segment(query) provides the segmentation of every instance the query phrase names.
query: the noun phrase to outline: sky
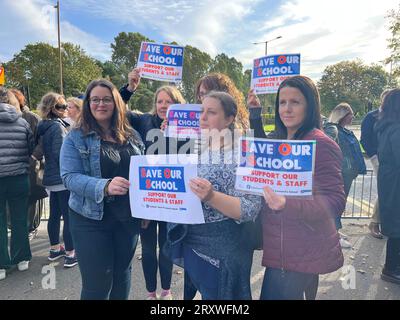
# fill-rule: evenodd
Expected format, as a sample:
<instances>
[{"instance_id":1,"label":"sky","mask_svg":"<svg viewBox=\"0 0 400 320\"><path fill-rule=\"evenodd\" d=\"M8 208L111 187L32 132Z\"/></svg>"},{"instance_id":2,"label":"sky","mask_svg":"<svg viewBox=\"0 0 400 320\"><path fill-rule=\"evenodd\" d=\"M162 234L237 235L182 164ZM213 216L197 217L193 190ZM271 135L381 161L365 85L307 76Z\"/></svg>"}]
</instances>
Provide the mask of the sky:
<instances>
[{"instance_id":1,"label":"sky","mask_svg":"<svg viewBox=\"0 0 400 320\"><path fill-rule=\"evenodd\" d=\"M159 43L175 41L181 45L190 45L208 53L213 57L221 52L239 60L245 68L251 68L253 59L264 56L265 44L254 45L254 42L269 41L279 36L283 38L268 42L268 54L278 54L301 53L301 73L318 81L326 66L345 60L362 59L366 64L379 63L388 56L387 41L390 37L386 16L389 10L399 8L400 0L231 0L227 1L211 0L112 0L61 0L61 41L80 45L91 56L102 61L110 60L112 52L110 45L119 32L138 32ZM57 46L56 0L0 0L0 62L7 62L29 43L45 42Z\"/></svg>"}]
</instances>

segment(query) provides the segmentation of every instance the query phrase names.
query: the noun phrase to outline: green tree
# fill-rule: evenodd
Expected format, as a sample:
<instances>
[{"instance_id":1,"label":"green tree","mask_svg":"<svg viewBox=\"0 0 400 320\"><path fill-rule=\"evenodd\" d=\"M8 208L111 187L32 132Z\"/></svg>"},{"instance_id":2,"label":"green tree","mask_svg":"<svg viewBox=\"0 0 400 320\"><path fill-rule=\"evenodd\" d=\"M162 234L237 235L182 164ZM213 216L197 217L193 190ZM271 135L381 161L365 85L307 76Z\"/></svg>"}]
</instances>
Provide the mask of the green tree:
<instances>
[{"instance_id":1,"label":"green tree","mask_svg":"<svg viewBox=\"0 0 400 320\"><path fill-rule=\"evenodd\" d=\"M106 74L105 75L110 77L110 80L118 87L120 87L126 83L127 83L127 76L130 71L135 67L136 67L142 41L153 41L141 34L136 32L135 33L129 32L130 33L121 32L114 38L114 42L111 44L112 52L111 62L105 62L107 69L105 69ZM148 84L146 80L142 82L147 85ZM113 67L109 64L112 63Z\"/></svg>"},{"instance_id":2,"label":"green tree","mask_svg":"<svg viewBox=\"0 0 400 320\"><path fill-rule=\"evenodd\" d=\"M390 56L385 60L386 64L389 64L391 70L389 82L389 87L395 87L398 83L398 79L400 75L400 68L399 64L400 60L400 4L398 9L389 11L387 17L389 20L389 30L391 33L391 37L388 41L388 47L390 50Z\"/></svg>"},{"instance_id":3,"label":"green tree","mask_svg":"<svg viewBox=\"0 0 400 320\"><path fill-rule=\"evenodd\" d=\"M222 53L216 56L212 62L210 70L212 72L218 72L223 73L230 77L230 78L235 84L238 89L243 92L246 97L249 87L249 83L250 82L246 83L246 79L243 72L243 67L242 63L235 59L234 57L230 58L226 54ZM250 74L251 76L251 71Z\"/></svg>"},{"instance_id":4,"label":"green tree","mask_svg":"<svg viewBox=\"0 0 400 320\"><path fill-rule=\"evenodd\" d=\"M362 115L368 111L373 106L378 106L380 102L380 96L388 82L388 75L382 67L374 64L368 66L363 64L361 60L343 61L327 67L324 71L320 81L318 83L318 87L320 92L322 104L322 111L327 116L333 108L338 104L342 102L348 102L352 107L355 113Z\"/></svg>"},{"instance_id":5,"label":"green tree","mask_svg":"<svg viewBox=\"0 0 400 320\"><path fill-rule=\"evenodd\" d=\"M190 46L186 46L184 52L183 76L182 77L182 92L185 99L189 102L195 102L194 92L197 81L204 76L209 72L210 66L212 60L209 54L205 53L194 47Z\"/></svg>"},{"instance_id":6,"label":"green tree","mask_svg":"<svg viewBox=\"0 0 400 320\"><path fill-rule=\"evenodd\" d=\"M59 92L59 66L58 49L51 46L45 43L28 44L24 49L17 53L11 61L6 64L8 72L8 87L29 87L31 107L35 109L43 95L50 91ZM84 51L78 46L68 43L62 43L63 74L64 86L63 90L66 97L84 91L91 80L101 77L101 69L94 59L86 55Z\"/></svg>"}]
</instances>

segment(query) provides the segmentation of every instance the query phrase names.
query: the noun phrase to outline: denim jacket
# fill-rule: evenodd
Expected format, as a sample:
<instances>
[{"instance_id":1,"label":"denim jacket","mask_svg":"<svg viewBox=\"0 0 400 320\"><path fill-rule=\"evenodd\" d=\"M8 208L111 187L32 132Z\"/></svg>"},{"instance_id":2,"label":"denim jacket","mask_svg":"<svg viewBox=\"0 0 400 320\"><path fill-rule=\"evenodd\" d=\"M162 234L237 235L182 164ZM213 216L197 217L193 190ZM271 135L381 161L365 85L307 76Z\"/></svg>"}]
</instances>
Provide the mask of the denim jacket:
<instances>
[{"instance_id":1,"label":"denim jacket","mask_svg":"<svg viewBox=\"0 0 400 320\"><path fill-rule=\"evenodd\" d=\"M60 164L61 178L66 188L70 191L69 206L72 210L87 218L95 220L102 220L104 211L104 189L108 179L102 178L101 173L100 156L101 138L94 132L85 135L80 129L73 129L65 139L61 149ZM143 154L144 147L139 135L135 132L136 139L133 137L128 140L134 148L140 148L140 154Z\"/></svg>"}]
</instances>

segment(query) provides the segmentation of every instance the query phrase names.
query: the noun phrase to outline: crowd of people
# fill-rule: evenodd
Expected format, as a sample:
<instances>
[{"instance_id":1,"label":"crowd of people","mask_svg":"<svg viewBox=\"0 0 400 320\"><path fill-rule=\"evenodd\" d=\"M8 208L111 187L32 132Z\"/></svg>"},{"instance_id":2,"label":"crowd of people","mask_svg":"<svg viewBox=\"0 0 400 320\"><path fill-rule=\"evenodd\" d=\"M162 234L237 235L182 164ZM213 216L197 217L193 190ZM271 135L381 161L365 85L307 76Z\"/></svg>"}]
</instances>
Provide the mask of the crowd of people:
<instances>
[{"instance_id":1,"label":"crowd of people","mask_svg":"<svg viewBox=\"0 0 400 320\"><path fill-rule=\"evenodd\" d=\"M19 271L27 270L32 256L29 243L29 232L36 230L43 199L50 195L50 214L47 226L50 245L48 258L51 262L64 257L64 268L79 266L82 282L81 299L128 299L131 287L132 260L140 237L142 248L142 264L148 300L179 298L170 290L173 264L184 267L184 299L192 299L198 290L204 300L252 300L250 277L254 250L262 247L265 271L260 300L316 299L320 275L334 272L342 267L344 260L342 250L351 246L341 232L341 220L352 183L358 175L366 173L366 166L359 142L349 127L354 116L351 106L344 102L334 108L326 123L322 124L320 97L314 82L306 76L289 77L280 84L275 101L275 130L266 135L262 121L262 106L256 94L251 89L246 99L228 76L218 73L211 73L200 79L196 86L193 101L201 105L200 128L234 135L236 129L244 133L251 128L257 138L288 140L316 140L316 150L312 198L294 198L277 194L268 186L263 187L263 196L245 193L235 189L238 150L233 139L204 140L164 138L161 144L159 140L167 126L167 110L171 104L184 104L185 100L177 87L170 85L160 87L155 93L152 110L142 115L129 110L126 105L141 83L139 69L133 69L128 76L128 83L118 90L110 81L104 79L92 80L81 98L71 97L67 99L54 92L46 93L38 107L41 119L27 107L21 91L0 87L0 280L4 279L9 268L16 265ZM366 116L362 126L361 143L378 177L378 197L370 227L372 236L381 239L388 236L386 260L381 279L400 284L400 108L400 89L385 90L380 108ZM151 154L174 154L182 151L186 153L195 153L211 161L198 164L198 176L190 181L190 191L201 200L205 223L189 225L133 218L129 201L129 165L131 156ZM262 242L257 245L248 240L256 230L262 234ZM11 242L9 250L7 227L9 223L11 230ZM63 245L60 240L61 217L63 221ZM161 279L160 292L157 283L158 271Z\"/></svg>"}]
</instances>

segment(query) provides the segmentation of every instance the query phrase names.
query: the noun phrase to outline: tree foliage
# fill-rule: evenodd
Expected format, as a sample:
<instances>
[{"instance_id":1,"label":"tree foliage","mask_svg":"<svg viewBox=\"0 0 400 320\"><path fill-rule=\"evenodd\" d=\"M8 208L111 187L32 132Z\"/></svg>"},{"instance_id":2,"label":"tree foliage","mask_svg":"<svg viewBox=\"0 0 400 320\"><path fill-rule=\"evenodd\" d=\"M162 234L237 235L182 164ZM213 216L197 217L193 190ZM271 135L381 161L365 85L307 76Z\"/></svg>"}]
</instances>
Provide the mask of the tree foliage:
<instances>
[{"instance_id":1,"label":"tree foliage","mask_svg":"<svg viewBox=\"0 0 400 320\"><path fill-rule=\"evenodd\" d=\"M368 111L373 106L378 106L380 102L380 96L388 82L388 74L381 66L373 64L369 66L363 64L359 59L355 61L343 61L327 67L324 71L320 81L318 82L318 86L321 97L323 113L327 116L333 108L338 104L345 101L351 105L355 113L362 115Z\"/></svg>"},{"instance_id":2,"label":"tree foliage","mask_svg":"<svg viewBox=\"0 0 400 320\"><path fill-rule=\"evenodd\" d=\"M208 73L210 68L210 65L212 61L211 57L207 53L203 52L196 48L191 46L186 46L184 53L184 61L182 83L182 92L185 99L189 102L195 102L194 91L197 81Z\"/></svg>"},{"instance_id":3,"label":"tree foliage","mask_svg":"<svg viewBox=\"0 0 400 320\"><path fill-rule=\"evenodd\" d=\"M35 109L43 95L50 91L60 92L59 81L59 61L58 48L55 48L46 43L28 44L24 49L14 56L14 58L6 64L7 76L8 81L7 86L21 88L29 86L31 107ZM86 55L84 51L78 46L68 43L62 43L62 50L63 72L63 92L66 97L74 95L78 92L83 92L91 80L101 77L102 71L94 59Z\"/></svg>"},{"instance_id":4,"label":"tree foliage","mask_svg":"<svg viewBox=\"0 0 400 320\"><path fill-rule=\"evenodd\" d=\"M389 30L391 33L391 37L388 41L388 47L390 51L390 55L385 62L390 65L391 70L391 74L389 86L394 87L398 83L398 79L400 75L400 64L399 66L400 58L400 7L396 10L391 10L387 16L389 20Z\"/></svg>"}]
</instances>

